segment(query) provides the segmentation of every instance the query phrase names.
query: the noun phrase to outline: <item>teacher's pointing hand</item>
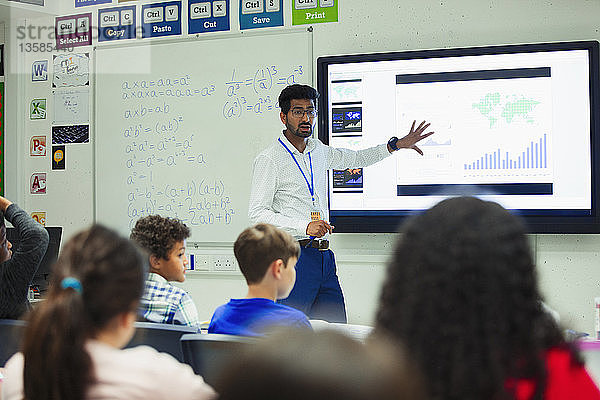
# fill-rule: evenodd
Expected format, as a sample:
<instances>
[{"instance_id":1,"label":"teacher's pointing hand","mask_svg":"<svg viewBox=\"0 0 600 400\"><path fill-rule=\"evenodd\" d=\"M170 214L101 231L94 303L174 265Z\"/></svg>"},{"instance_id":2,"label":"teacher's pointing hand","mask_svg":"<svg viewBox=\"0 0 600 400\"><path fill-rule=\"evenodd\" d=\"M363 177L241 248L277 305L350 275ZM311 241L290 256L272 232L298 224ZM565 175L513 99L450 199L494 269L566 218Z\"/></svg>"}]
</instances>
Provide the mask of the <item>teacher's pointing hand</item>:
<instances>
[{"instance_id":1,"label":"teacher's pointing hand","mask_svg":"<svg viewBox=\"0 0 600 400\"><path fill-rule=\"evenodd\" d=\"M423 133L430 125L430 123L426 123L426 121L422 121L415 130L416 119L412 124L410 131L407 135L397 140L396 145L399 148L413 149L419 153L419 154L423 155L423 151L416 145L416 143L432 135L434 132Z\"/></svg>"}]
</instances>

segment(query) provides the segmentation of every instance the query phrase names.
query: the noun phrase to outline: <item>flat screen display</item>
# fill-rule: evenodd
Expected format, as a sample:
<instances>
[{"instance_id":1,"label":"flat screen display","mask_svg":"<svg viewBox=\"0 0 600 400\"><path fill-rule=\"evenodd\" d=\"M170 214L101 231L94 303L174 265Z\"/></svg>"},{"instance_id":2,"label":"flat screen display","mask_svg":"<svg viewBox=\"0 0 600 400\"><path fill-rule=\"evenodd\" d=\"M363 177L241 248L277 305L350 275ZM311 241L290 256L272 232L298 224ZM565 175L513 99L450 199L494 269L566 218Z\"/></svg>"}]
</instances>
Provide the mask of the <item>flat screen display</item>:
<instances>
[{"instance_id":1,"label":"flat screen display","mask_svg":"<svg viewBox=\"0 0 600 400\"><path fill-rule=\"evenodd\" d=\"M408 133L413 121L427 120L435 134L419 143L423 156L412 150L400 150L381 162L368 167L329 171L329 193L330 219L337 232L394 232L403 218L426 209L448 196L471 195L496 202L525 218L531 233L577 233L600 232L598 201L599 70L597 41L481 47L323 57L318 59L319 121L319 139L334 147L361 149L387 142L391 136L402 137Z\"/></svg>"}]
</instances>

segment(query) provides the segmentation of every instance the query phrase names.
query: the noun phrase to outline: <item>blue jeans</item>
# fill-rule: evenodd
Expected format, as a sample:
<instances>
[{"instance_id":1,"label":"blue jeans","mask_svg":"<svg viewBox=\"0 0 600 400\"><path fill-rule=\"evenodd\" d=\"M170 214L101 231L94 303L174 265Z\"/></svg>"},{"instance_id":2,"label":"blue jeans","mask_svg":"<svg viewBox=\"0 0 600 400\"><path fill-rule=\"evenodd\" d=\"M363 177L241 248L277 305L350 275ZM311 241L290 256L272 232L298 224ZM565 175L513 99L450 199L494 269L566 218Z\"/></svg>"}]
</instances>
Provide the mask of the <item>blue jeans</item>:
<instances>
[{"instance_id":1,"label":"blue jeans","mask_svg":"<svg viewBox=\"0 0 600 400\"><path fill-rule=\"evenodd\" d=\"M300 256L296 266L297 273L295 285L289 297L278 302L295 308L305 313L311 319L325 320L331 322L347 322L344 298L339 282L336 271L335 257L331 250L323 251L313 248L302 248Z\"/></svg>"}]
</instances>

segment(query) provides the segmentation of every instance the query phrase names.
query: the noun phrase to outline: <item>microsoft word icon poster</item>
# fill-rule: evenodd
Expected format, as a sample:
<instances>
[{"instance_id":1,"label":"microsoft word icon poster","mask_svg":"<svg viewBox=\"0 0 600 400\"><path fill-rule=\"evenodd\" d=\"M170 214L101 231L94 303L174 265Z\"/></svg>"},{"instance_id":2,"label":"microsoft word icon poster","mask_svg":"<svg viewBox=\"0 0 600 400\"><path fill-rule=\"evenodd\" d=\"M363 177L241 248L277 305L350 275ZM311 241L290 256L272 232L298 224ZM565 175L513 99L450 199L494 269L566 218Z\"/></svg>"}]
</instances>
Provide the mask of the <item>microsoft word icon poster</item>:
<instances>
[{"instance_id":1,"label":"microsoft word icon poster","mask_svg":"<svg viewBox=\"0 0 600 400\"><path fill-rule=\"evenodd\" d=\"M48 77L48 60L42 60L40 61L34 61L32 65L32 81L47 81Z\"/></svg>"}]
</instances>

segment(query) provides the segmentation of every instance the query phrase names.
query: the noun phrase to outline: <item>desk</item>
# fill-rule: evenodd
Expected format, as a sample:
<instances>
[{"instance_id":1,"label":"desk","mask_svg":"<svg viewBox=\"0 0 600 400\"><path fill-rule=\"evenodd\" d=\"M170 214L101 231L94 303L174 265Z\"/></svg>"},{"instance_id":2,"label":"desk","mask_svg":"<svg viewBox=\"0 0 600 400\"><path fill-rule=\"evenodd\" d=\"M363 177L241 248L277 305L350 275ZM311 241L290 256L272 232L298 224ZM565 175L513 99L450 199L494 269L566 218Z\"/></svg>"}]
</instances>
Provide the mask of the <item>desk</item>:
<instances>
[{"instance_id":1,"label":"desk","mask_svg":"<svg viewBox=\"0 0 600 400\"><path fill-rule=\"evenodd\" d=\"M365 325L361 325L338 323L330 323L326 321L320 320L310 320L313 330L317 332L323 330L334 330L342 333L353 338L354 339L359 341L364 342L370 334L373 329L373 327Z\"/></svg>"}]
</instances>

